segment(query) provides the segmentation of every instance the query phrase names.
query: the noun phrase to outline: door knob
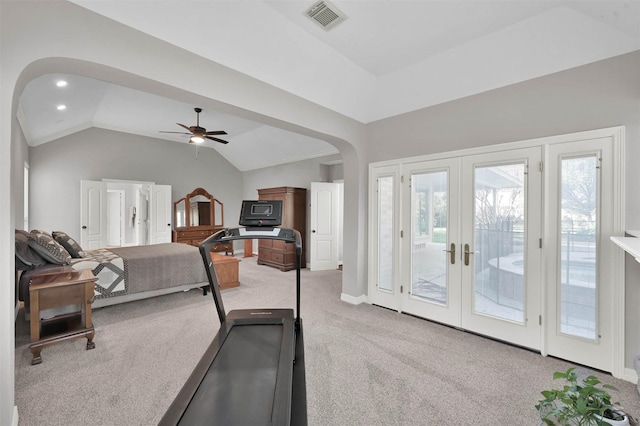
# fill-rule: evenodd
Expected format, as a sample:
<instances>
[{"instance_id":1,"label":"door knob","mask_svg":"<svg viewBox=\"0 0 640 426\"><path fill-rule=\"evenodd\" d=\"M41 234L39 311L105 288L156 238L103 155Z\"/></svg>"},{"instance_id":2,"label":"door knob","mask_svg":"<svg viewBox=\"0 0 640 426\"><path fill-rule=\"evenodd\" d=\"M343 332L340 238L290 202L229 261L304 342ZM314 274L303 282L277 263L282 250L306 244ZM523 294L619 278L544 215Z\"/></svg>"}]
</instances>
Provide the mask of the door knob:
<instances>
[{"instance_id":1,"label":"door knob","mask_svg":"<svg viewBox=\"0 0 640 426\"><path fill-rule=\"evenodd\" d=\"M314 233L317 231L313 230L310 232Z\"/></svg>"},{"instance_id":2,"label":"door knob","mask_svg":"<svg viewBox=\"0 0 640 426\"><path fill-rule=\"evenodd\" d=\"M471 255L475 253L473 252L468 250L470 249L469 244L465 244L464 249L464 257L465 265L469 265L469 255Z\"/></svg>"},{"instance_id":3,"label":"door knob","mask_svg":"<svg viewBox=\"0 0 640 426\"><path fill-rule=\"evenodd\" d=\"M451 243L450 248L450 250L444 250L445 252L450 253L450 262L451 264L455 264L455 252L456 252L454 243Z\"/></svg>"},{"instance_id":4,"label":"door knob","mask_svg":"<svg viewBox=\"0 0 640 426\"><path fill-rule=\"evenodd\" d=\"M83 224L82 229L87 229L87 226L84 226Z\"/></svg>"}]
</instances>

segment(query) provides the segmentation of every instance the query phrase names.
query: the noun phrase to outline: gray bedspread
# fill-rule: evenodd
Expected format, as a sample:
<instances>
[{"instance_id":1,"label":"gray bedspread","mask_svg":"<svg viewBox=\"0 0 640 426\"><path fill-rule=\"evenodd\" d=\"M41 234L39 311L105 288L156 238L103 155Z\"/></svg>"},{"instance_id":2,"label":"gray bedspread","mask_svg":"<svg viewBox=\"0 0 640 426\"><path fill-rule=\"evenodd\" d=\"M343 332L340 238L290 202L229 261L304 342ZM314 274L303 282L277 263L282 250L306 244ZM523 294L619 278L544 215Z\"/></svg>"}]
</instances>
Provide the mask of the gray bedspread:
<instances>
[{"instance_id":1,"label":"gray bedspread","mask_svg":"<svg viewBox=\"0 0 640 426\"><path fill-rule=\"evenodd\" d=\"M153 245L111 248L108 249L124 260L124 266L125 280L128 284L128 293L134 293L167 288L189 284L208 282L203 262L197 247L179 243L165 243Z\"/></svg>"}]
</instances>

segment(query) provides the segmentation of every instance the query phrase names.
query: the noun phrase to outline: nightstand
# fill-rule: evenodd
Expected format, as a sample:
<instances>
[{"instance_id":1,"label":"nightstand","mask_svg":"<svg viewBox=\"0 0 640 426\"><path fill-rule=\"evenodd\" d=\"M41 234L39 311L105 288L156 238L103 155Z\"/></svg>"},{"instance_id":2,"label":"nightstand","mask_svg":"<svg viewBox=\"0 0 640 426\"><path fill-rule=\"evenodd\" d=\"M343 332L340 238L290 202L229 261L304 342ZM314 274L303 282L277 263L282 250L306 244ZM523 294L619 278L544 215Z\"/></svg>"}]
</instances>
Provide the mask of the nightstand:
<instances>
[{"instance_id":1,"label":"nightstand","mask_svg":"<svg viewBox=\"0 0 640 426\"><path fill-rule=\"evenodd\" d=\"M94 299L94 287L97 279L90 269L84 270L74 270L34 275L29 286L30 298L31 343L30 348L33 355L32 365L41 363L42 359L40 354L43 347L73 338L86 337L87 341L86 350L92 349L96 346L93 340L95 332L92 322L91 304ZM59 315L52 318L41 319L41 311L48 309L64 307L70 305L80 305L80 311L69 314Z\"/></svg>"}]
</instances>

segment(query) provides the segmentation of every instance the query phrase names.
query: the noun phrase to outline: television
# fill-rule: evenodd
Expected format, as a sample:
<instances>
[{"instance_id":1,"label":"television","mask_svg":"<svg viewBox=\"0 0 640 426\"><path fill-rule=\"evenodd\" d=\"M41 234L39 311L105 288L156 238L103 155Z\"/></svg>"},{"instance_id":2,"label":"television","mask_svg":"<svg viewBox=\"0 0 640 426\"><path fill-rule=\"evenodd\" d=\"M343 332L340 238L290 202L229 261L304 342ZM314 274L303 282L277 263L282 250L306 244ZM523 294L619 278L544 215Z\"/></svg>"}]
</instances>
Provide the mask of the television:
<instances>
[{"instance_id":1,"label":"television","mask_svg":"<svg viewBox=\"0 0 640 426\"><path fill-rule=\"evenodd\" d=\"M282 225L282 200L244 200L242 204L239 223L241 226L254 227L264 226L271 227Z\"/></svg>"}]
</instances>

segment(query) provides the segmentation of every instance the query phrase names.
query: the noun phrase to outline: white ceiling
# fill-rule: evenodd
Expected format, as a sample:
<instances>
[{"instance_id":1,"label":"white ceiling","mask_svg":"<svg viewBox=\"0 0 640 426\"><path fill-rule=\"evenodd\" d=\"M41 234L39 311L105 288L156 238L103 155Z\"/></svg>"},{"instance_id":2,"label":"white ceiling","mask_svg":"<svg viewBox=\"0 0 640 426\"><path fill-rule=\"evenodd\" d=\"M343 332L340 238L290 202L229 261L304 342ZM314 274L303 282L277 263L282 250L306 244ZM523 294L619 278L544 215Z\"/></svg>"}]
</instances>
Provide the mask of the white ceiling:
<instances>
[{"instance_id":1,"label":"white ceiling","mask_svg":"<svg viewBox=\"0 0 640 426\"><path fill-rule=\"evenodd\" d=\"M348 18L327 32L303 13L317 1L293 0L221 0L115 1L71 0L83 7L362 122L366 123L523 81L640 49L640 1L450 0L330 0ZM158 133L158 130L181 131L175 123L195 125L194 105L183 104L148 94L76 76L64 76L71 83L63 91L51 83L57 76L51 75L32 81L21 98L21 120L30 145L36 145L93 126L172 140L186 140ZM231 143L210 145L241 170L246 170L338 152L325 142L206 109L201 115L200 125L210 130L225 130L230 134L222 137ZM54 108L61 100L68 104L67 111L60 113ZM249 158L245 152L257 153Z\"/></svg>"}]
</instances>

